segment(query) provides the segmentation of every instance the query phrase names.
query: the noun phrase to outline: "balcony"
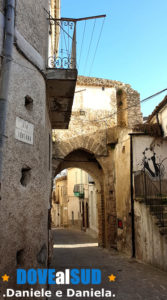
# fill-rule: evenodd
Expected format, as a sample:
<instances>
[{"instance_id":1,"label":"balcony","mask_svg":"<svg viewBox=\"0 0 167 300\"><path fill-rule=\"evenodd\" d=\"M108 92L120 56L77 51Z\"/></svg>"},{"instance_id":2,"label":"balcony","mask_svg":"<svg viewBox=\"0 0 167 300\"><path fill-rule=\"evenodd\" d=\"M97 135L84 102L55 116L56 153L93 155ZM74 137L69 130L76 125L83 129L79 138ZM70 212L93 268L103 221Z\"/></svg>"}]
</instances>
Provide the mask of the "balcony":
<instances>
[{"instance_id":1,"label":"balcony","mask_svg":"<svg viewBox=\"0 0 167 300\"><path fill-rule=\"evenodd\" d=\"M75 196L83 199L84 197L84 185L82 184L77 184L75 185L74 186L74 190L73 191Z\"/></svg>"},{"instance_id":2,"label":"balcony","mask_svg":"<svg viewBox=\"0 0 167 300\"><path fill-rule=\"evenodd\" d=\"M46 70L47 94L48 103L50 119L51 121L52 129L67 129L70 121L72 107L75 89L77 77L76 60L76 22L66 18L64 19L54 19L50 17L50 26L52 30L51 35L55 34L54 44L56 47L54 52L50 49L51 56L49 56L48 61L48 65Z\"/></svg>"}]
</instances>

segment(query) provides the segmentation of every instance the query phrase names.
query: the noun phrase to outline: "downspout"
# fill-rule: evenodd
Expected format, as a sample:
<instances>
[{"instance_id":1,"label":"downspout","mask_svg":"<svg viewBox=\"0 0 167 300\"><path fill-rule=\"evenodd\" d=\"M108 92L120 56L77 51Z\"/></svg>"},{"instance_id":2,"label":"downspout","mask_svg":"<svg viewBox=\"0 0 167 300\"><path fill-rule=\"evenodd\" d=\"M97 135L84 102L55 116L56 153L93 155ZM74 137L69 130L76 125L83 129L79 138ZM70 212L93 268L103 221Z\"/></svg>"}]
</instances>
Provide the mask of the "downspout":
<instances>
[{"instance_id":1,"label":"downspout","mask_svg":"<svg viewBox=\"0 0 167 300\"><path fill-rule=\"evenodd\" d=\"M3 55L1 72L0 91L0 200L1 198L1 189L2 171L3 149L4 139L6 138L5 133L6 122L7 110L8 98L9 86L10 72L12 61L12 54L14 38L14 33L15 11L15 0L6 0L6 12L5 19L4 36Z\"/></svg>"},{"instance_id":2,"label":"downspout","mask_svg":"<svg viewBox=\"0 0 167 300\"><path fill-rule=\"evenodd\" d=\"M131 214L130 212L131 217L132 235L132 257L134 258L136 256L135 241L135 222L134 205L133 188L133 137L134 136L130 135L130 177L131 193Z\"/></svg>"},{"instance_id":3,"label":"downspout","mask_svg":"<svg viewBox=\"0 0 167 300\"><path fill-rule=\"evenodd\" d=\"M162 136L163 136L163 132L161 124L160 125L159 117L158 113L156 113L156 117L157 123L160 129L161 135Z\"/></svg>"}]
</instances>

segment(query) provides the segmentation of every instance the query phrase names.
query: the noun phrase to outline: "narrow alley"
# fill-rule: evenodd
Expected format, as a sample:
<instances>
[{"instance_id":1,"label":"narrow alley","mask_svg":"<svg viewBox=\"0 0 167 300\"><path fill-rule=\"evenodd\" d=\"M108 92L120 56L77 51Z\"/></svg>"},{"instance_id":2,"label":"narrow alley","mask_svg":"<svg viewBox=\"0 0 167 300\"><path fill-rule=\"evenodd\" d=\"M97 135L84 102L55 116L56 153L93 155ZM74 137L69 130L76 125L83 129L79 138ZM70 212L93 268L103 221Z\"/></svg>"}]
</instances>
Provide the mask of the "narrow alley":
<instances>
[{"instance_id":1,"label":"narrow alley","mask_svg":"<svg viewBox=\"0 0 167 300\"><path fill-rule=\"evenodd\" d=\"M166 273L155 268L150 265L144 264L123 255L114 250L109 251L98 247L97 245L97 241L89 235L87 233L71 229L55 229L52 231L53 237L53 249L50 268L54 268L58 271L64 271L65 269L82 268L91 268L100 269L102 274L102 281L100 285L81 285L69 286L65 285L56 287L51 286L52 294L53 296L58 288L63 291L63 299L67 299L66 289L68 288L76 290L89 290L92 288L95 290L99 290L103 289L112 291L112 296L111 298L121 300L135 300L139 299L146 300L163 300L167 299L167 278ZM108 276L112 275L116 276L115 281L110 282ZM98 299L102 299L106 298L101 295ZM89 297L88 298L95 299L98 297ZM72 296L71 299L75 299L76 296ZM86 298L84 296L79 298L81 299ZM52 299L56 299L55 295Z\"/></svg>"}]
</instances>

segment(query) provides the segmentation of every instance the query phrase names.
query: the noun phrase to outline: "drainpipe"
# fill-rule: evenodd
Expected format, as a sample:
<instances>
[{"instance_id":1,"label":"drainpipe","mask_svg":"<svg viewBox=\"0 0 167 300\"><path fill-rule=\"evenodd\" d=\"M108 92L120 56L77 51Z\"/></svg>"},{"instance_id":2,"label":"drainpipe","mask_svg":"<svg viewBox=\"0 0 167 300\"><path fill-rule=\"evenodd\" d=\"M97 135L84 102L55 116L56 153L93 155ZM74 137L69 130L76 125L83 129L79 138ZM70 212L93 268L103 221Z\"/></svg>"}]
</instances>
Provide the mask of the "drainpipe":
<instances>
[{"instance_id":1,"label":"drainpipe","mask_svg":"<svg viewBox=\"0 0 167 300\"><path fill-rule=\"evenodd\" d=\"M6 12L5 19L4 36L3 55L1 72L0 91L0 199L1 197L1 191L2 169L3 147L5 135L6 120L7 112L8 95L9 89L9 82L10 72L12 61L12 54L14 38L14 33L15 11L15 0L6 0Z\"/></svg>"},{"instance_id":2,"label":"drainpipe","mask_svg":"<svg viewBox=\"0 0 167 300\"><path fill-rule=\"evenodd\" d=\"M156 119L160 129L161 134L163 137L163 132L162 127L159 120L159 116L157 112L156 114Z\"/></svg>"},{"instance_id":3,"label":"drainpipe","mask_svg":"<svg viewBox=\"0 0 167 300\"><path fill-rule=\"evenodd\" d=\"M132 141L133 137L134 136L130 135L130 176L131 192L131 214L130 212L131 218L132 234L132 257L134 258L136 254L135 247L135 221L134 206L133 189L133 139Z\"/></svg>"}]
</instances>

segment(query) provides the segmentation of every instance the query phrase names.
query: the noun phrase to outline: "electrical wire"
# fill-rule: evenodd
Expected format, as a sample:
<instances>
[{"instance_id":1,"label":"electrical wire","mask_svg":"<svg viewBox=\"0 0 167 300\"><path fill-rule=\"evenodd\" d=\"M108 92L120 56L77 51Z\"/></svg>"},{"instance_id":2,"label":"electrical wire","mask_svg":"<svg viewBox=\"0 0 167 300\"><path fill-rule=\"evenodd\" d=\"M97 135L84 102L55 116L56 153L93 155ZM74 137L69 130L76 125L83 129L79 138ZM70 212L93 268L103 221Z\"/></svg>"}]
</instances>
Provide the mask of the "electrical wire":
<instances>
[{"instance_id":1,"label":"electrical wire","mask_svg":"<svg viewBox=\"0 0 167 300\"><path fill-rule=\"evenodd\" d=\"M84 72L85 74L86 66L87 68L88 59L90 51L91 45L93 40L93 36L95 28L96 22L96 18L94 21L94 26L93 27L91 36L89 45L88 52L86 58L85 66L83 74Z\"/></svg>"},{"instance_id":2,"label":"electrical wire","mask_svg":"<svg viewBox=\"0 0 167 300\"><path fill-rule=\"evenodd\" d=\"M106 116L103 118L91 120L84 120L80 119L81 122L98 122L106 120L110 118L116 114L118 114L122 112L123 111L125 111L134 107L136 107L136 104L129 106L128 107L123 109L119 109L119 111L116 111L111 114L110 114L107 116ZM164 92L165 91L167 91L167 87L166 89L164 89L144 99L139 102L142 104L145 102L146 102L156 96Z\"/></svg>"},{"instance_id":3,"label":"electrical wire","mask_svg":"<svg viewBox=\"0 0 167 300\"><path fill-rule=\"evenodd\" d=\"M10 59L6 56L0 55L0 57L6 58L5 57L7 58L14 63L24 68L31 70L35 72L39 72L39 70L37 70L34 66L34 69L31 68L17 62L13 59L10 58ZM42 70L41 71L42 73Z\"/></svg>"},{"instance_id":4,"label":"electrical wire","mask_svg":"<svg viewBox=\"0 0 167 300\"><path fill-rule=\"evenodd\" d=\"M90 69L88 77L89 76L90 76L92 70L96 55L99 44L101 37L104 25L105 21L105 18L103 18L103 22L101 27L101 31L100 32L98 41L96 46L94 55Z\"/></svg>"},{"instance_id":5,"label":"electrical wire","mask_svg":"<svg viewBox=\"0 0 167 300\"><path fill-rule=\"evenodd\" d=\"M140 101L142 103L148 101L150 99L151 99L156 96L160 94L165 91L167 91L167 88L166 88L162 90L161 91L154 94Z\"/></svg>"},{"instance_id":6,"label":"electrical wire","mask_svg":"<svg viewBox=\"0 0 167 300\"><path fill-rule=\"evenodd\" d=\"M64 43L66 48L67 56L69 53L68 49L69 49L67 46L67 41L66 40L64 31L63 30Z\"/></svg>"},{"instance_id":7,"label":"electrical wire","mask_svg":"<svg viewBox=\"0 0 167 300\"><path fill-rule=\"evenodd\" d=\"M85 21L84 28L82 40L81 44L80 55L78 65L79 68L80 66L81 54L83 50L83 45L85 36L86 26L86 19Z\"/></svg>"},{"instance_id":8,"label":"electrical wire","mask_svg":"<svg viewBox=\"0 0 167 300\"><path fill-rule=\"evenodd\" d=\"M62 22L57 21L55 22L55 20L47 10L43 7L43 8L45 11L49 16L48 20L50 20L48 21L54 21L55 24L59 26L60 26L60 27L72 40L72 37L67 33L69 32L66 32L62 26L59 24ZM54 24L51 24L51 22L50 23L50 25L52 25Z\"/></svg>"}]
</instances>

